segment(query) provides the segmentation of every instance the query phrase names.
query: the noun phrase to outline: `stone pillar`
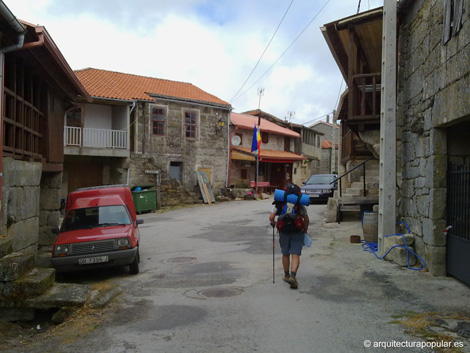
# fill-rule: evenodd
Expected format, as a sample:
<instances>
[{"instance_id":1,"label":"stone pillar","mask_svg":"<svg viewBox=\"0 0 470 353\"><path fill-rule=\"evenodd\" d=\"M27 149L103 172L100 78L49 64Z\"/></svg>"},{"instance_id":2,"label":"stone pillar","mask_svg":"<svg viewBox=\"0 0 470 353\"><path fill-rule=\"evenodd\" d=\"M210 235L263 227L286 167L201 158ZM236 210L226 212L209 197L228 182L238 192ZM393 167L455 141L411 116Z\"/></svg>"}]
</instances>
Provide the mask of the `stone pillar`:
<instances>
[{"instance_id":1,"label":"stone pillar","mask_svg":"<svg viewBox=\"0 0 470 353\"><path fill-rule=\"evenodd\" d=\"M43 173L41 179L40 202L39 233L38 246L44 246L53 245L57 235L51 232L52 227L56 227L59 226L60 218L60 211L59 211L61 196L61 189L63 172L57 173Z\"/></svg>"}]
</instances>

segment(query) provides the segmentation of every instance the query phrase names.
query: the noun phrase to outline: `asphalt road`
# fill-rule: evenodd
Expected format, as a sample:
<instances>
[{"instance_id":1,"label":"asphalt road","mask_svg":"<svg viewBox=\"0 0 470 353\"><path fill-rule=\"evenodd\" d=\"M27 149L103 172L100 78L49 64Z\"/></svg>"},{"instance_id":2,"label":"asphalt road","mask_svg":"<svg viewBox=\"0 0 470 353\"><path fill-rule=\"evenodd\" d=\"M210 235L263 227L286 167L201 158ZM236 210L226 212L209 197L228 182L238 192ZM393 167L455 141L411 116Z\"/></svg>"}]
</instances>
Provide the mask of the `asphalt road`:
<instances>
[{"instance_id":1,"label":"asphalt road","mask_svg":"<svg viewBox=\"0 0 470 353\"><path fill-rule=\"evenodd\" d=\"M181 209L158 214L145 214L141 216L146 222L141 226L141 272L133 277L126 268L73 278L80 282L107 280L122 288L124 292L103 311L100 323L88 334L79 334L66 340L52 339L53 345L36 346L37 351L70 352L286 352L384 352L384 348L373 348L381 342L421 342L422 338L406 332L404 326L396 323L396 318L411 313L470 314L469 288L452 278L435 278L426 273L409 270L375 258L372 254L362 251L360 245L349 243L350 234L358 234L358 222L344 222L340 225L322 223L325 205L312 205L308 207L311 223L309 232L313 240L312 248L304 248L298 273L299 289L294 291L284 282L278 240L276 234L275 279L273 284L272 228L267 225L272 200L258 201L234 201ZM387 348L393 352L428 352L432 350L416 348ZM469 351L466 341L460 352Z\"/></svg>"}]
</instances>

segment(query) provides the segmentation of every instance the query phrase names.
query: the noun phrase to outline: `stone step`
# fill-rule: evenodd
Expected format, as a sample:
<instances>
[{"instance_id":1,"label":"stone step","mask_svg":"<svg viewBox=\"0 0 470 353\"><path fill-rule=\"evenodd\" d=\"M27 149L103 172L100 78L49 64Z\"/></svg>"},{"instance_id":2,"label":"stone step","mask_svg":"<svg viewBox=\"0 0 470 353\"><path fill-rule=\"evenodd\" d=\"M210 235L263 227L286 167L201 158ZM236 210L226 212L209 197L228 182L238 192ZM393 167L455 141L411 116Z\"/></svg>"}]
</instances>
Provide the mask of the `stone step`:
<instances>
[{"instance_id":1,"label":"stone step","mask_svg":"<svg viewBox=\"0 0 470 353\"><path fill-rule=\"evenodd\" d=\"M379 170L378 169L368 170L366 168L366 177L369 176L377 176L378 178L379 174Z\"/></svg>"},{"instance_id":2,"label":"stone step","mask_svg":"<svg viewBox=\"0 0 470 353\"><path fill-rule=\"evenodd\" d=\"M0 259L0 281L7 282L14 281L31 271L35 266L35 255L33 254L12 253Z\"/></svg>"},{"instance_id":3,"label":"stone step","mask_svg":"<svg viewBox=\"0 0 470 353\"><path fill-rule=\"evenodd\" d=\"M345 206L341 206L341 212L359 212L360 210L360 205L343 205Z\"/></svg>"},{"instance_id":4,"label":"stone step","mask_svg":"<svg viewBox=\"0 0 470 353\"><path fill-rule=\"evenodd\" d=\"M367 197L369 196L363 197L346 197L344 196L337 201L340 202L343 204L356 204L373 203L377 203L378 205L378 198L376 197Z\"/></svg>"},{"instance_id":5,"label":"stone step","mask_svg":"<svg viewBox=\"0 0 470 353\"><path fill-rule=\"evenodd\" d=\"M367 184L367 182L374 183L379 183L379 175L370 175L366 174L366 175L365 179ZM364 178L362 175L360 178L359 177L361 183L363 182Z\"/></svg>"},{"instance_id":6,"label":"stone step","mask_svg":"<svg viewBox=\"0 0 470 353\"><path fill-rule=\"evenodd\" d=\"M353 197L354 196L361 196L363 195L363 191L362 188L348 188L343 192L343 196Z\"/></svg>"},{"instance_id":7,"label":"stone step","mask_svg":"<svg viewBox=\"0 0 470 353\"><path fill-rule=\"evenodd\" d=\"M0 258L2 258L7 255L13 252L12 241L11 239L7 239L0 237Z\"/></svg>"},{"instance_id":8,"label":"stone step","mask_svg":"<svg viewBox=\"0 0 470 353\"><path fill-rule=\"evenodd\" d=\"M379 187L379 182L371 181L366 181L366 190L371 189L378 189ZM363 189L364 185L362 180L361 182L354 182L351 184L351 188L356 188Z\"/></svg>"},{"instance_id":9,"label":"stone step","mask_svg":"<svg viewBox=\"0 0 470 353\"><path fill-rule=\"evenodd\" d=\"M366 170L378 170L380 169L379 164L380 163L375 163L367 162L366 165Z\"/></svg>"},{"instance_id":10,"label":"stone step","mask_svg":"<svg viewBox=\"0 0 470 353\"><path fill-rule=\"evenodd\" d=\"M89 297L91 292L91 287L87 285L68 283L56 283L51 289L42 295L28 300L26 301L25 306L37 309L49 310L50 309L59 309L65 307L76 308L81 307L85 304Z\"/></svg>"},{"instance_id":11,"label":"stone step","mask_svg":"<svg viewBox=\"0 0 470 353\"><path fill-rule=\"evenodd\" d=\"M53 268L52 261L51 263L51 258L52 246L46 246L39 249L38 248L37 259L37 267L44 268Z\"/></svg>"},{"instance_id":12,"label":"stone step","mask_svg":"<svg viewBox=\"0 0 470 353\"><path fill-rule=\"evenodd\" d=\"M7 307L19 306L29 298L38 296L43 294L52 287L55 279L55 269L44 269L36 268L17 280L11 282L3 283L3 286L0 286L0 306Z\"/></svg>"}]
</instances>

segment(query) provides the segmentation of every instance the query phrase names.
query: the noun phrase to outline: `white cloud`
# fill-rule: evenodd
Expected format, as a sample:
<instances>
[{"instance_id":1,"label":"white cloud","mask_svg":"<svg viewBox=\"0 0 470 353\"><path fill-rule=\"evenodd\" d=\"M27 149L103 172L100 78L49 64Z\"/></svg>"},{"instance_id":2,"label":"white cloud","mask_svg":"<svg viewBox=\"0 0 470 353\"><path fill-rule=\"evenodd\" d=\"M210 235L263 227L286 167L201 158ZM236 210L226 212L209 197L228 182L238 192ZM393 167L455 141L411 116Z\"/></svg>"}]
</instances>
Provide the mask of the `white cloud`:
<instances>
[{"instance_id":1,"label":"white cloud","mask_svg":"<svg viewBox=\"0 0 470 353\"><path fill-rule=\"evenodd\" d=\"M254 68L290 2L278 0L175 0L171 1L161 0L5 0L6 4L16 17L32 23L44 25L73 69L92 67L180 81L189 82L228 102L240 88ZM232 103L235 111L239 112L258 108L259 99L257 92L258 87L265 87L265 93L261 101L261 109L283 119L289 111L295 111L295 122L305 122L334 110L342 78L319 29L325 23L355 14L358 0L330 0L325 8L294 45L284 54L287 48L317 13L324 3L315 1L295 1L261 62L241 92L246 92ZM382 5L382 1L370 0L362 3L362 11ZM273 68L267 71L275 61L279 60Z\"/></svg>"}]
</instances>

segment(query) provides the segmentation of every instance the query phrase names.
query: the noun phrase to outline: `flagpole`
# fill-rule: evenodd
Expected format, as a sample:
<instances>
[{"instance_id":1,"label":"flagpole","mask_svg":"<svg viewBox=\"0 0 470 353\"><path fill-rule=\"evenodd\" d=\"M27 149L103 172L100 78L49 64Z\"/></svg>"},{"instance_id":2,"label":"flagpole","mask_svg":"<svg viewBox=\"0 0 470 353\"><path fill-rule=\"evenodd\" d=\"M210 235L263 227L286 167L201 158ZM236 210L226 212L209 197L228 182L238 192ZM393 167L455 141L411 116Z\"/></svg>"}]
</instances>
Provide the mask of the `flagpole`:
<instances>
[{"instance_id":1,"label":"flagpole","mask_svg":"<svg viewBox=\"0 0 470 353\"><path fill-rule=\"evenodd\" d=\"M257 198L261 199L260 195L258 193L258 184L259 172L259 168L260 148L257 148L256 159L256 179L255 183L256 189L255 193ZM260 107L261 99L261 98L264 94L264 88L258 88L259 101L258 110L259 115L258 116L258 133L260 133L261 113Z\"/></svg>"}]
</instances>

